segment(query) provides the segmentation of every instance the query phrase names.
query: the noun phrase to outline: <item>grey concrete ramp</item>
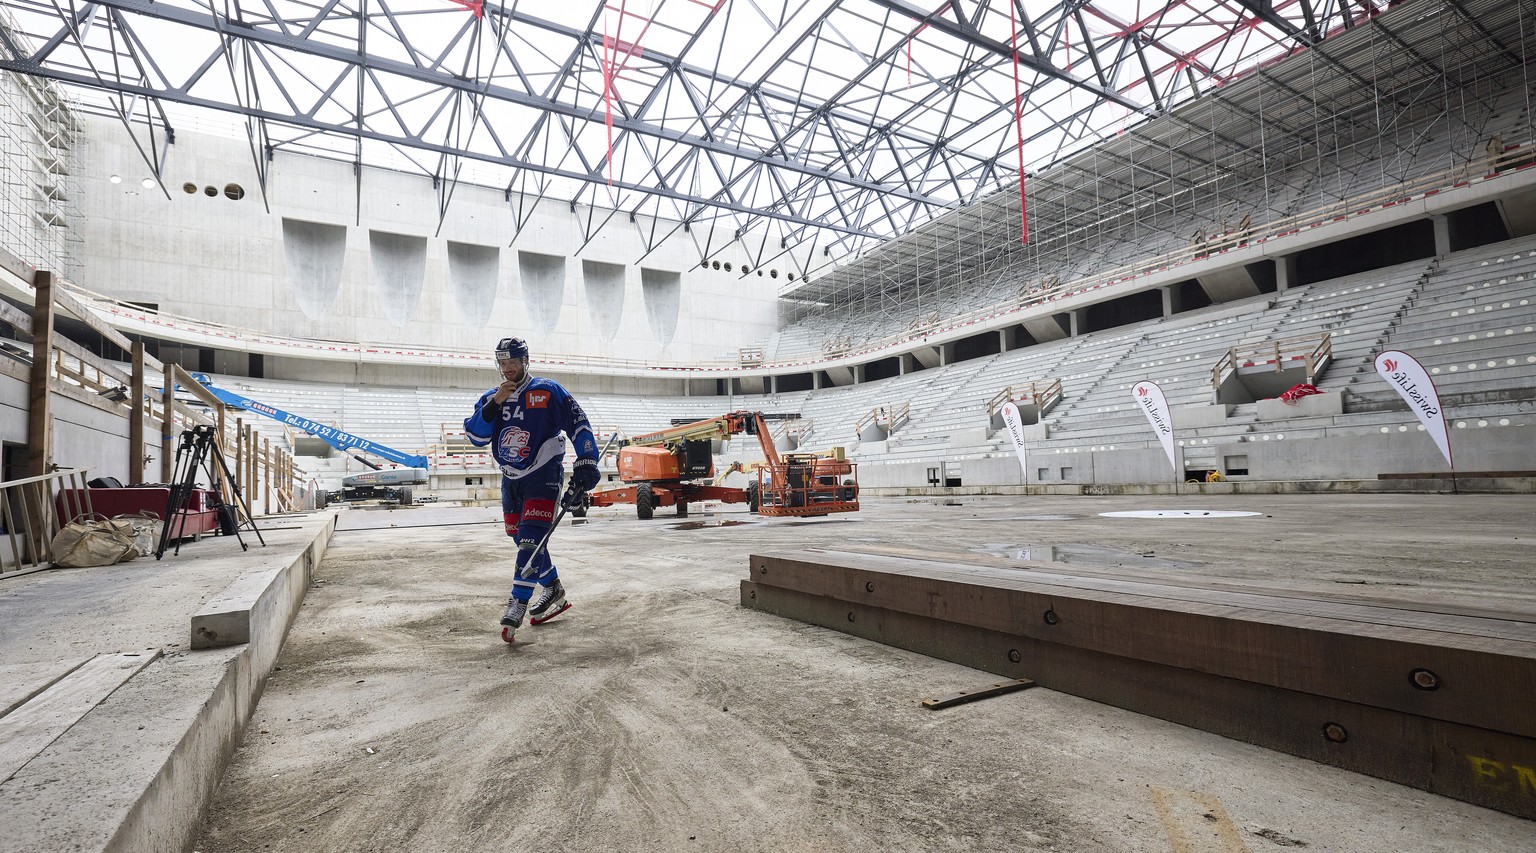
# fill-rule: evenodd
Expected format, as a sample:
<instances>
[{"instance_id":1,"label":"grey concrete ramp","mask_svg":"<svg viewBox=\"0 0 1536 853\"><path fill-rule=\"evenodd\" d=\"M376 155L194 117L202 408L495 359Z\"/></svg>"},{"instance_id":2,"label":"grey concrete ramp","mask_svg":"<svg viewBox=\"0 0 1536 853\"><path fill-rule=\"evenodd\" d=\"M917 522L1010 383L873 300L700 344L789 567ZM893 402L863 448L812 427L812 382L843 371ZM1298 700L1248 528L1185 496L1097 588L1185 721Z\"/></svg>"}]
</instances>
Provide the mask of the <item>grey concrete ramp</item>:
<instances>
[{"instance_id":1,"label":"grey concrete ramp","mask_svg":"<svg viewBox=\"0 0 1536 853\"><path fill-rule=\"evenodd\" d=\"M105 567L48 571L0 579L0 680L0 814L4 814L0 853L47 851L170 851L186 849L217 780L240 738L317 563L335 529L334 513L259 519L266 546L243 530L251 551L242 551L232 537L215 536L184 543L179 554ZM192 615L212 610L225 616L241 611L249 642L203 650L190 649Z\"/></svg>"}]
</instances>

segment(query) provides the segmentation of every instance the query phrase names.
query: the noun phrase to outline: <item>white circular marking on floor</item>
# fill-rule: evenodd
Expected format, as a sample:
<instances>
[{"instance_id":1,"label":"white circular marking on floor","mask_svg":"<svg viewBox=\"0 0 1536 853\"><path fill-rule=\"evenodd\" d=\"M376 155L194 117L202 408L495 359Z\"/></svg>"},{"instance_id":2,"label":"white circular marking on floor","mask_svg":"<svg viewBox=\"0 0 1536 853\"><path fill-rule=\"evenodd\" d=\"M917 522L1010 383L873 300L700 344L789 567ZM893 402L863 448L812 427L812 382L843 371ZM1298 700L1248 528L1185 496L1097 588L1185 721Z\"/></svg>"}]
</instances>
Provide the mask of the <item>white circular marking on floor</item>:
<instances>
[{"instance_id":1,"label":"white circular marking on floor","mask_svg":"<svg viewBox=\"0 0 1536 853\"><path fill-rule=\"evenodd\" d=\"M1226 510L1138 510L1134 511L1119 511L1098 513L1103 517L1128 518L1222 518L1256 516L1263 515L1258 512Z\"/></svg>"}]
</instances>

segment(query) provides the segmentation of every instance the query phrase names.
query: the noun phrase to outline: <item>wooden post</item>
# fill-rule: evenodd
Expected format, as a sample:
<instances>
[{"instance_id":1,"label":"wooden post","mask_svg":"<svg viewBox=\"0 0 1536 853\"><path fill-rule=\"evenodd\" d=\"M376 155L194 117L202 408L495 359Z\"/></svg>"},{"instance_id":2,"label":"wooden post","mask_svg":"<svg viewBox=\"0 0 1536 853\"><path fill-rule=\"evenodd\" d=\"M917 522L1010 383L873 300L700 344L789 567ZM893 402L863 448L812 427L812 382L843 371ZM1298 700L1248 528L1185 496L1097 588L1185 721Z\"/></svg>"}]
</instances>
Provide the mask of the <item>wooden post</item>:
<instances>
[{"instance_id":1,"label":"wooden post","mask_svg":"<svg viewBox=\"0 0 1536 853\"><path fill-rule=\"evenodd\" d=\"M174 475L174 456L177 438L174 392L175 384L173 365L167 362L162 369L162 383L163 387L162 412L163 417L161 443L161 482L170 483Z\"/></svg>"},{"instance_id":2,"label":"wooden post","mask_svg":"<svg viewBox=\"0 0 1536 853\"><path fill-rule=\"evenodd\" d=\"M262 459L265 476L263 494L263 515L270 515L272 511L271 506L271 498L273 478L272 473L272 456L269 439L262 437Z\"/></svg>"},{"instance_id":3,"label":"wooden post","mask_svg":"<svg viewBox=\"0 0 1536 853\"><path fill-rule=\"evenodd\" d=\"M130 484L138 484L144 482L145 455L144 448L146 414L144 345L142 341L135 341L131 352L132 364L130 399L131 410L129 427L130 437L129 470Z\"/></svg>"},{"instance_id":4,"label":"wooden post","mask_svg":"<svg viewBox=\"0 0 1536 853\"><path fill-rule=\"evenodd\" d=\"M254 518L259 488L258 483L258 477L259 445L254 425L248 424L244 427L245 433L246 457L247 461L244 478L246 493L246 498L250 508L250 515Z\"/></svg>"},{"instance_id":5,"label":"wooden post","mask_svg":"<svg viewBox=\"0 0 1536 853\"><path fill-rule=\"evenodd\" d=\"M48 473L52 460L52 432L53 422L50 404L50 366L52 362L55 307L53 296L52 273L39 269L34 275L35 305L32 326L33 348L29 392L28 431L28 447L26 457L26 476L41 476Z\"/></svg>"}]
</instances>

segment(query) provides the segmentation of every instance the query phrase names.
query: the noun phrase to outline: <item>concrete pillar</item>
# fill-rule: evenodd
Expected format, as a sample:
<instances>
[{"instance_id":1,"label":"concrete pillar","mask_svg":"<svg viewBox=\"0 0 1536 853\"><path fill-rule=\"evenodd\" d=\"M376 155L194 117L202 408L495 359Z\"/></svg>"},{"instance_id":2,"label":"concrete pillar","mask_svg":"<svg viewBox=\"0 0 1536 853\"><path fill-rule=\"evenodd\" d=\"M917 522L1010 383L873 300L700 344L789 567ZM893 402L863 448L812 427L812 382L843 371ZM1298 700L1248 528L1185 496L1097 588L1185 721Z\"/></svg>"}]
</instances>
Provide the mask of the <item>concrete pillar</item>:
<instances>
[{"instance_id":1,"label":"concrete pillar","mask_svg":"<svg viewBox=\"0 0 1536 853\"><path fill-rule=\"evenodd\" d=\"M822 386L821 383L821 371L812 371L813 379L813 390L820 390Z\"/></svg>"},{"instance_id":2,"label":"concrete pillar","mask_svg":"<svg viewBox=\"0 0 1536 853\"><path fill-rule=\"evenodd\" d=\"M1082 331L1081 327L1083 324L1083 309L1074 309L1068 312L1069 320L1069 336L1074 338L1079 336Z\"/></svg>"},{"instance_id":3,"label":"concrete pillar","mask_svg":"<svg viewBox=\"0 0 1536 853\"><path fill-rule=\"evenodd\" d=\"M1296 280L1296 255L1287 255L1274 259L1277 292L1282 292L1293 286Z\"/></svg>"},{"instance_id":4,"label":"concrete pillar","mask_svg":"<svg viewBox=\"0 0 1536 853\"><path fill-rule=\"evenodd\" d=\"M1451 253L1451 239L1449 223L1449 218L1443 214L1432 214L1430 217L1433 227L1435 254L1441 258Z\"/></svg>"},{"instance_id":5,"label":"concrete pillar","mask_svg":"<svg viewBox=\"0 0 1536 853\"><path fill-rule=\"evenodd\" d=\"M767 393L775 395L778 393L777 386L777 375L769 375L767 378Z\"/></svg>"},{"instance_id":6,"label":"concrete pillar","mask_svg":"<svg viewBox=\"0 0 1536 853\"><path fill-rule=\"evenodd\" d=\"M855 364L850 367L852 378L852 385L862 384L864 381L865 369L865 365L861 364Z\"/></svg>"},{"instance_id":7,"label":"concrete pillar","mask_svg":"<svg viewBox=\"0 0 1536 853\"><path fill-rule=\"evenodd\" d=\"M998 330L999 348L999 353L1007 353L1009 350L1008 328Z\"/></svg>"},{"instance_id":8,"label":"concrete pillar","mask_svg":"<svg viewBox=\"0 0 1536 853\"><path fill-rule=\"evenodd\" d=\"M1162 317L1167 318L1173 316L1178 311L1177 298L1177 294L1173 286L1165 286L1160 288L1162 303Z\"/></svg>"}]
</instances>

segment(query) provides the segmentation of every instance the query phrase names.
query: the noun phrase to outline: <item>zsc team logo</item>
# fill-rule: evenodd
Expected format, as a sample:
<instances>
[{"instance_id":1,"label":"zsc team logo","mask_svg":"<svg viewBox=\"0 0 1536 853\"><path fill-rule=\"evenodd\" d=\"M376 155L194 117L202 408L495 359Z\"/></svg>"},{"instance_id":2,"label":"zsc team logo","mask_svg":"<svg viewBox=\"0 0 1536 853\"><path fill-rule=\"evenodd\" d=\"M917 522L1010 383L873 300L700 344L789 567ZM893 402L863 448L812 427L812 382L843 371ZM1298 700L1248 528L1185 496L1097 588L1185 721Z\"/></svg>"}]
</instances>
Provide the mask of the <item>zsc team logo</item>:
<instances>
[{"instance_id":1,"label":"zsc team logo","mask_svg":"<svg viewBox=\"0 0 1536 853\"><path fill-rule=\"evenodd\" d=\"M524 460L529 454L528 444L531 437L530 433L515 427L509 427L503 431L499 444L502 455Z\"/></svg>"}]
</instances>

